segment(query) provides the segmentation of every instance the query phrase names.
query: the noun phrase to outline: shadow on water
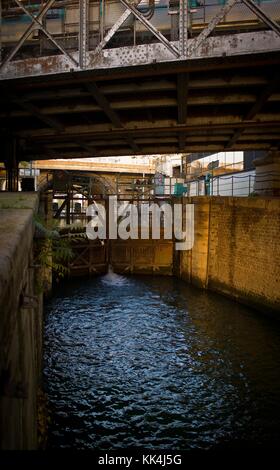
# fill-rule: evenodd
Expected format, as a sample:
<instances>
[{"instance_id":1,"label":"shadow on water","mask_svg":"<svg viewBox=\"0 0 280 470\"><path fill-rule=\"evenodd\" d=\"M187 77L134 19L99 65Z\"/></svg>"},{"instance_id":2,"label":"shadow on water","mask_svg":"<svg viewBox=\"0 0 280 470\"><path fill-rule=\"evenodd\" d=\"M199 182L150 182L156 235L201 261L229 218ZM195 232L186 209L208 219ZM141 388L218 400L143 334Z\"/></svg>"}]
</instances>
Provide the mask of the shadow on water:
<instances>
[{"instance_id":1,"label":"shadow on water","mask_svg":"<svg viewBox=\"0 0 280 470\"><path fill-rule=\"evenodd\" d=\"M52 413L49 444L53 448L93 448L97 449L140 448L177 450L188 449L206 449L223 447L276 445L280 436L280 406L279 402L280 382L280 325L274 321L258 315L248 308L217 295L196 289L174 278L142 276L120 276L110 271L105 276L62 283L46 306L45 333L45 385Z\"/></svg>"}]
</instances>

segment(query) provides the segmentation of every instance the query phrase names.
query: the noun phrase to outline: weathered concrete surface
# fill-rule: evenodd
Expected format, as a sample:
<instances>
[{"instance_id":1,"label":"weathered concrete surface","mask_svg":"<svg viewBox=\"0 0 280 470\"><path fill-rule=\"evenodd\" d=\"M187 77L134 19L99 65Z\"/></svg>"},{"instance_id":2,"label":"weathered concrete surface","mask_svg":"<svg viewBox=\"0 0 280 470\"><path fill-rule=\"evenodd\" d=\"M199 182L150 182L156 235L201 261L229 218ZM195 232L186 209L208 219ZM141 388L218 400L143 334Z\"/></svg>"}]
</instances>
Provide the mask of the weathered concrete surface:
<instances>
[{"instance_id":1,"label":"weathered concrete surface","mask_svg":"<svg viewBox=\"0 0 280 470\"><path fill-rule=\"evenodd\" d=\"M193 249L176 255L175 260L175 273L185 280L201 287L216 291L252 306L268 314L277 314L280 310L280 291L279 287L280 267L280 246L279 242L280 224L280 199L254 197L250 198L226 197L195 197L186 199L186 201L195 205L195 239Z\"/></svg>"},{"instance_id":2,"label":"weathered concrete surface","mask_svg":"<svg viewBox=\"0 0 280 470\"><path fill-rule=\"evenodd\" d=\"M33 216L38 206L38 196L34 193L0 193L0 342L1 346L0 361L0 449L33 449L37 447L37 393L40 377L41 368L42 326L42 295L35 292L35 274L32 266L33 258Z\"/></svg>"}]
</instances>

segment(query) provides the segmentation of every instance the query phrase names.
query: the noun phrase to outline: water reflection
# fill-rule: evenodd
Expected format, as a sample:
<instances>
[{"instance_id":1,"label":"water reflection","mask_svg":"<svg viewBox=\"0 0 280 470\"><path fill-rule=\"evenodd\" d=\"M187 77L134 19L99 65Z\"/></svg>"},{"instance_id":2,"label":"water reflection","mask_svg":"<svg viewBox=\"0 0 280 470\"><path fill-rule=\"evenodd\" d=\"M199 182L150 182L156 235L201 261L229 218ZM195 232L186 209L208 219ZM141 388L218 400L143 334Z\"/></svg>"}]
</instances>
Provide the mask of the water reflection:
<instances>
[{"instance_id":1,"label":"water reflection","mask_svg":"<svg viewBox=\"0 0 280 470\"><path fill-rule=\"evenodd\" d=\"M45 381L53 416L50 434L50 447L94 448L103 449L136 447L174 449L208 448L225 445L234 445L246 442L256 445L274 443L279 439L280 419L279 393L280 343L280 329L278 325L248 309L221 297L194 289L173 278L133 277L119 276L111 272L97 279L73 281L62 286L47 307L45 342Z\"/></svg>"}]
</instances>

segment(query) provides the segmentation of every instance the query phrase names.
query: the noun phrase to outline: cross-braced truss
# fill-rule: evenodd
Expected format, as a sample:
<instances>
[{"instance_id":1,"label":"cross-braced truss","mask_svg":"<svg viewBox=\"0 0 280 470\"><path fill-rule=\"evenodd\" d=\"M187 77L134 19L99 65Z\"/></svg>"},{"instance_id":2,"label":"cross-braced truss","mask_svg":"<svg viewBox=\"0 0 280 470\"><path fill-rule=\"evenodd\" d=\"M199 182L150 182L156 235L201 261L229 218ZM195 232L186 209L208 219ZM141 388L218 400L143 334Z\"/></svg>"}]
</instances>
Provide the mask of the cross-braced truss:
<instances>
[{"instance_id":1,"label":"cross-braced truss","mask_svg":"<svg viewBox=\"0 0 280 470\"><path fill-rule=\"evenodd\" d=\"M153 24L152 19L148 19L141 11L141 6L147 3L147 0L117 0L124 6L124 12L110 28L105 30L100 18L100 28L102 24L102 33L100 32L100 42L93 47L89 47L90 22L89 17L90 0L74 0L79 11L77 29L78 36L77 49L73 51L73 44L69 51L56 36L48 30L46 19L48 12L54 8L60 8L66 3L62 0L48 0L34 13L24 0L13 0L12 4L16 4L19 9L30 19L30 23L21 36L13 46L4 56L0 65L0 78L5 78L5 72L19 51L26 43L34 32L39 31L49 40L61 55L66 69L76 70L93 69L99 66L98 59L112 39L129 19L142 25L149 33L153 39L152 44L156 40L162 47L159 61L168 60L178 60L195 58L197 52L218 25L226 16L235 5L242 3L253 12L257 19L278 37L280 37L280 25L273 19L258 5L252 0L228 0L210 20L195 38L189 38L188 33L190 9L191 2L187 0L177 0L177 8L175 12L178 17L178 41L171 41ZM132 53L125 51L121 53L132 57L132 61L136 66L139 61L140 56L132 46ZM2 11L9 12L9 8L4 0L2 0ZM147 62L155 60L154 56L151 52L146 58ZM203 4L205 9L208 3L204 0L198 3ZM106 0L101 1L104 7ZM16 69L12 68L13 72L16 73Z\"/></svg>"},{"instance_id":2,"label":"cross-braced truss","mask_svg":"<svg viewBox=\"0 0 280 470\"><path fill-rule=\"evenodd\" d=\"M280 59L280 30L278 22L251 0L228 0L197 29L191 27L190 20L191 11L187 0L173 0L171 24L177 29L177 36L161 29L153 19L153 9L144 9L141 0L111 0L110 4L122 6L110 26L101 16L98 36L92 38L93 22L90 13L93 0L47 0L40 9L30 8L25 0L2 0L2 5L11 2L24 12L31 22L22 32L22 36L3 56L0 72L0 131L5 138L9 134L23 143L22 150L25 160L145 154L187 152L216 152L228 150L267 150L280 147L280 82L278 70ZM47 16L48 11L53 12L60 4L74 1L79 14L78 28L71 38L71 47L54 34ZM226 29L229 12L240 4L254 17L253 30L234 33ZM37 30L57 50L57 54L25 58L25 43L36 48L37 35L28 43L28 35ZM125 45L121 42L136 24L148 33L141 44L134 42ZM22 47L24 55L17 57ZM23 80L12 80L20 76ZM107 0L100 0L104 6Z\"/></svg>"}]
</instances>

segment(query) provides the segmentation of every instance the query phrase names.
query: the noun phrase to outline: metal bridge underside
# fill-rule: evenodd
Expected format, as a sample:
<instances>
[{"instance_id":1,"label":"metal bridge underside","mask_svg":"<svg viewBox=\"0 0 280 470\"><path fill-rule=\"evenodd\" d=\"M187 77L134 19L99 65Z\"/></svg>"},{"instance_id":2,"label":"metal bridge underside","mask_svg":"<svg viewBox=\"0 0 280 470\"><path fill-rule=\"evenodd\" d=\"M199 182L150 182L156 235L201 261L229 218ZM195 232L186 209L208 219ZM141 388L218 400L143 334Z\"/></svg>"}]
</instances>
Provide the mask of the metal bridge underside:
<instances>
[{"instance_id":1,"label":"metal bridge underside","mask_svg":"<svg viewBox=\"0 0 280 470\"><path fill-rule=\"evenodd\" d=\"M60 55L11 61L0 70L0 131L3 138L16 138L20 146L20 160L86 157L185 152L214 152L230 150L265 150L278 149L280 145L280 80L279 76L280 54L280 35L278 29L210 37L203 32L204 37L187 40L187 32L181 27L179 41L166 44L160 39L158 43L110 49L100 48L99 52L81 50L71 56L80 64L76 68L64 54Z\"/></svg>"}]
</instances>

